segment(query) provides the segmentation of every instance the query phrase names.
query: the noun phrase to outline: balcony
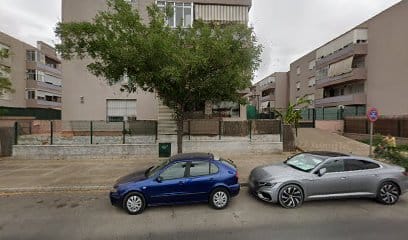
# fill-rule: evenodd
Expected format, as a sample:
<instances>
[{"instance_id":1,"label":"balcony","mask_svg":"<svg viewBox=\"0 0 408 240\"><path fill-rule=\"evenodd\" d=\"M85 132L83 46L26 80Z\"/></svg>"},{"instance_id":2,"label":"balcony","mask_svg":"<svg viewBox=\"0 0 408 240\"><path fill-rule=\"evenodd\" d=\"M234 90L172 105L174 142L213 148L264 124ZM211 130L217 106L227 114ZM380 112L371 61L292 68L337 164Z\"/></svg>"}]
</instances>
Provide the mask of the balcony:
<instances>
[{"instance_id":1,"label":"balcony","mask_svg":"<svg viewBox=\"0 0 408 240\"><path fill-rule=\"evenodd\" d=\"M273 95L266 95L268 96L261 97L260 101L261 99L261 102L275 101L275 96Z\"/></svg>"},{"instance_id":2,"label":"balcony","mask_svg":"<svg viewBox=\"0 0 408 240\"><path fill-rule=\"evenodd\" d=\"M354 68L351 72L347 73L337 76L331 77L327 77L316 81L316 89L318 89L326 87L332 85L354 81L362 80L366 80L367 78L367 72L366 68Z\"/></svg>"},{"instance_id":3,"label":"balcony","mask_svg":"<svg viewBox=\"0 0 408 240\"><path fill-rule=\"evenodd\" d=\"M342 105L365 105L367 101L366 98L366 94L362 93L356 93L358 94L345 95L319 99L315 100L315 106L316 108L323 107L330 107Z\"/></svg>"},{"instance_id":4,"label":"balcony","mask_svg":"<svg viewBox=\"0 0 408 240\"><path fill-rule=\"evenodd\" d=\"M50 91L54 93L61 94L62 90L62 87L60 86L55 85L39 81L33 80L27 80L26 87L32 89L40 89Z\"/></svg>"},{"instance_id":5,"label":"balcony","mask_svg":"<svg viewBox=\"0 0 408 240\"><path fill-rule=\"evenodd\" d=\"M270 89L275 89L276 87L276 83L274 82L270 82L272 83L269 83L263 86L261 86L261 91L264 91Z\"/></svg>"},{"instance_id":6,"label":"balcony","mask_svg":"<svg viewBox=\"0 0 408 240\"><path fill-rule=\"evenodd\" d=\"M44 64L39 62L27 61L26 64L28 69L35 69L46 72L50 73L58 77L61 77L62 75L62 71L59 69L50 67Z\"/></svg>"},{"instance_id":7,"label":"balcony","mask_svg":"<svg viewBox=\"0 0 408 240\"><path fill-rule=\"evenodd\" d=\"M60 102L55 102L42 100L36 99L27 99L26 102L27 107L30 108L46 108L61 109L62 105L62 103Z\"/></svg>"},{"instance_id":8,"label":"balcony","mask_svg":"<svg viewBox=\"0 0 408 240\"><path fill-rule=\"evenodd\" d=\"M320 69L332 63L337 62L348 57L355 55L366 55L368 52L368 44L366 43L363 44L361 43L357 44L351 44L345 48L341 49L334 53L330 55L323 58L317 60L316 63L316 69Z\"/></svg>"}]
</instances>

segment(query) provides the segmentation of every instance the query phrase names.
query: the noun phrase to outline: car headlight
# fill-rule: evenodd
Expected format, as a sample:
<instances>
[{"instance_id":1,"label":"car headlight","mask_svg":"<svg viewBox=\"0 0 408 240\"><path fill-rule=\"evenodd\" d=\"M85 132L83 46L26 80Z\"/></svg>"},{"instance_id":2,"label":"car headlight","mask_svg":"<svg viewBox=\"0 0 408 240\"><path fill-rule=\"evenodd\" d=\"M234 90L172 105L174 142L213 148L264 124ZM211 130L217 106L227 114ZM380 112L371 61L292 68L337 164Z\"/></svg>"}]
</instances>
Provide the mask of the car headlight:
<instances>
[{"instance_id":1,"label":"car headlight","mask_svg":"<svg viewBox=\"0 0 408 240\"><path fill-rule=\"evenodd\" d=\"M272 187L276 185L276 183L264 182L260 182L259 181L258 186L263 187Z\"/></svg>"}]
</instances>

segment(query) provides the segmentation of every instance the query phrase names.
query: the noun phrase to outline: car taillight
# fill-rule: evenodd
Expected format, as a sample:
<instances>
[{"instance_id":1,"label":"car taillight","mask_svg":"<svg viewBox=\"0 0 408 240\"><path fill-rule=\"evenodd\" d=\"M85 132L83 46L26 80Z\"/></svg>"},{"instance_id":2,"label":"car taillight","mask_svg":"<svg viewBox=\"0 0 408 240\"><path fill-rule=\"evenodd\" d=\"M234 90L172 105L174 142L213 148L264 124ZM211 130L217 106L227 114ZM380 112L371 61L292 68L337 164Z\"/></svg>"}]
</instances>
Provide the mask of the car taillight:
<instances>
[{"instance_id":1,"label":"car taillight","mask_svg":"<svg viewBox=\"0 0 408 240\"><path fill-rule=\"evenodd\" d=\"M408 177L408 171L404 171L406 172L403 172L403 176L404 175Z\"/></svg>"},{"instance_id":2,"label":"car taillight","mask_svg":"<svg viewBox=\"0 0 408 240\"><path fill-rule=\"evenodd\" d=\"M235 175L238 180L239 178L238 171L237 173L236 171L236 175Z\"/></svg>"}]
</instances>

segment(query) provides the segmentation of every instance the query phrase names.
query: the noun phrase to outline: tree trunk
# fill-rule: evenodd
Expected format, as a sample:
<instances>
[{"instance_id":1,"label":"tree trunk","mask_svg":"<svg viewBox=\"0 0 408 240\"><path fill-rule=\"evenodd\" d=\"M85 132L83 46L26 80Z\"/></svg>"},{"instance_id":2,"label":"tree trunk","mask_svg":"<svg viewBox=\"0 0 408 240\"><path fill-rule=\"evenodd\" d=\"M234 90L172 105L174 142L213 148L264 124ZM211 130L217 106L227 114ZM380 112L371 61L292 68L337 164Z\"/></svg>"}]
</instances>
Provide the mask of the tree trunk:
<instances>
[{"instance_id":1,"label":"tree trunk","mask_svg":"<svg viewBox=\"0 0 408 240\"><path fill-rule=\"evenodd\" d=\"M177 119L177 151L178 153L182 153L183 145L183 126L184 124L182 116Z\"/></svg>"}]
</instances>

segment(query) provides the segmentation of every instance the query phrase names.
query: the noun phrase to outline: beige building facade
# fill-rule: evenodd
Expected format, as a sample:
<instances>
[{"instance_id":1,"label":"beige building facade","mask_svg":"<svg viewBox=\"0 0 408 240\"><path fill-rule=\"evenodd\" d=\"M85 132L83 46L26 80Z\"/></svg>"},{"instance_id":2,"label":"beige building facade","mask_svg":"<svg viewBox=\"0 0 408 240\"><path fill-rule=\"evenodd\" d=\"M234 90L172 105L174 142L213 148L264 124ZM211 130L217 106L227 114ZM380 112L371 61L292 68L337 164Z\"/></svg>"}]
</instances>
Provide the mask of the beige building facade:
<instances>
[{"instance_id":1,"label":"beige building facade","mask_svg":"<svg viewBox=\"0 0 408 240\"><path fill-rule=\"evenodd\" d=\"M0 60L1 69L7 69L1 71L0 74L9 78L15 93L3 93L0 97L0 106L11 109L16 108L51 109L61 110L62 104L62 81L61 62L56 53L53 47L41 41L37 42L37 47L32 46L0 31L0 47L8 52L8 57L4 59Z\"/></svg>"},{"instance_id":2,"label":"beige building facade","mask_svg":"<svg viewBox=\"0 0 408 240\"><path fill-rule=\"evenodd\" d=\"M132 94L120 92L120 83L116 86L108 86L104 79L100 79L94 76L87 70L86 65L91 62L89 59L81 60L76 59L68 61L62 60L62 67L64 75L63 104L63 111L62 116L63 120L95 120L118 121L133 119L142 120L155 120L159 119L159 130L163 128L160 127L167 124L173 126L171 118L172 112L160 103L155 94L141 91ZM197 19L201 19L205 21L228 22L237 22L248 23L248 12L251 5L251 0L189 0L167 1L143 0L134 1L128 0L139 12L142 18L146 20L147 16L146 7L152 4L156 4L160 7L164 7L168 6L173 7L175 13L172 19L167 20L168 25L176 27L180 25L184 27L188 27ZM106 10L106 0L62 0L62 22L91 21L96 14L102 10Z\"/></svg>"}]
</instances>

